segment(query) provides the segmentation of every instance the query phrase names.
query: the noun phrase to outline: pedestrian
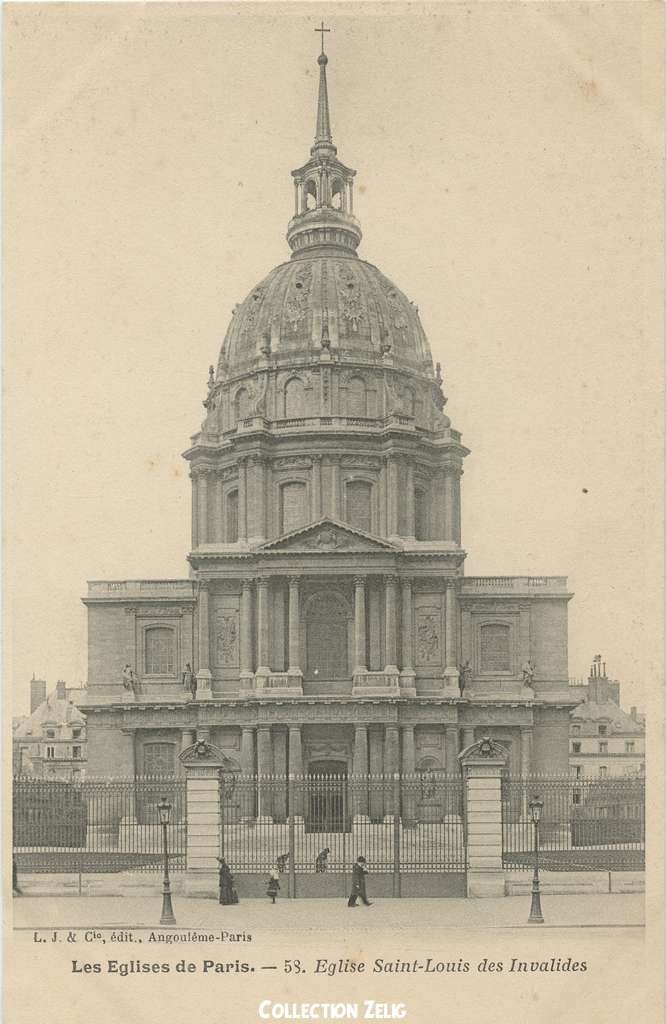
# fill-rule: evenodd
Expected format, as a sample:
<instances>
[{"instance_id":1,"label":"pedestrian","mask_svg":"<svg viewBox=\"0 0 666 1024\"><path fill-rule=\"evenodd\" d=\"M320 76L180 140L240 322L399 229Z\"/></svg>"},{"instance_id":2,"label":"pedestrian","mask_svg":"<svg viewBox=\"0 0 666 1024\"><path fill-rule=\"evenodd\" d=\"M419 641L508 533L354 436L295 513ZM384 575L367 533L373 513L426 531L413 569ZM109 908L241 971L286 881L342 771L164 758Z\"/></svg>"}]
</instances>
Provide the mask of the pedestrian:
<instances>
[{"instance_id":1,"label":"pedestrian","mask_svg":"<svg viewBox=\"0 0 666 1024\"><path fill-rule=\"evenodd\" d=\"M279 870L276 866L270 869L267 888L267 894L271 900L272 904L275 904L277 895L280 889L279 876Z\"/></svg>"},{"instance_id":2,"label":"pedestrian","mask_svg":"<svg viewBox=\"0 0 666 1024\"><path fill-rule=\"evenodd\" d=\"M315 864L315 873L323 873L327 871L328 863L328 857L330 853L330 848L324 848L317 856Z\"/></svg>"},{"instance_id":3,"label":"pedestrian","mask_svg":"<svg viewBox=\"0 0 666 1024\"><path fill-rule=\"evenodd\" d=\"M368 872L365 857L359 856L352 870L352 887L348 902L348 907L356 907L359 896L364 905L369 906L373 904L367 899L366 884L366 876Z\"/></svg>"},{"instance_id":4,"label":"pedestrian","mask_svg":"<svg viewBox=\"0 0 666 1024\"><path fill-rule=\"evenodd\" d=\"M217 858L220 865L219 872L219 903L225 905L230 905L237 904L239 900L234 884L234 879L229 867L224 858Z\"/></svg>"}]
</instances>

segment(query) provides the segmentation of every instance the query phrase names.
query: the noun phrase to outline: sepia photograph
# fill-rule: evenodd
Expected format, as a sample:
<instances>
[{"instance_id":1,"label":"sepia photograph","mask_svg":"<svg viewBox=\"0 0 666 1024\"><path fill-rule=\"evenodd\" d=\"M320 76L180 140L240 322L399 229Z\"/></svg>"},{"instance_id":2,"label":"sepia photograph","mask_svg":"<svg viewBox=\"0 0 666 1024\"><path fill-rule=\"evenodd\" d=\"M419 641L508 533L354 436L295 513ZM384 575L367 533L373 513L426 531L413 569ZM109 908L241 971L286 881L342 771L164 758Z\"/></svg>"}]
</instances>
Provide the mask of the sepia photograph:
<instances>
[{"instance_id":1,"label":"sepia photograph","mask_svg":"<svg viewBox=\"0 0 666 1024\"><path fill-rule=\"evenodd\" d=\"M193 1013L225 1022L393 1019L423 1024L450 1014L459 1022L553 1021L663 1020L663 606L662 563L663 411L662 7L655 3L473 3L8 3L4 5L4 403L5 1011L9 1022L147 1022Z\"/></svg>"}]
</instances>

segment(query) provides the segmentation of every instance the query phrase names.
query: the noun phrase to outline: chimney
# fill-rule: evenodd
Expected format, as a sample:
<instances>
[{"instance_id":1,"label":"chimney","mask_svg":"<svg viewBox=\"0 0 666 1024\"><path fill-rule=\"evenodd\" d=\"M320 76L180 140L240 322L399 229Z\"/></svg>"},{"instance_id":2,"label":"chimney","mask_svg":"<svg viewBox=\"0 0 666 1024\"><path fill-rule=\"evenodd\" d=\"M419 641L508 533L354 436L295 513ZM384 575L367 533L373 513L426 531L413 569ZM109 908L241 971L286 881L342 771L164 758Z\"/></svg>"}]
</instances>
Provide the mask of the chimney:
<instances>
[{"instance_id":1,"label":"chimney","mask_svg":"<svg viewBox=\"0 0 666 1024\"><path fill-rule=\"evenodd\" d=\"M46 700L46 681L41 679L36 679L33 674L30 684L30 714L33 714L36 709Z\"/></svg>"},{"instance_id":2,"label":"chimney","mask_svg":"<svg viewBox=\"0 0 666 1024\"><path fill-rule=\"evenodd\" d=\"M66 700L66 682L63 680L58 680L56 684L56 696L58 700Z\"/></svg>"}]
</instances>

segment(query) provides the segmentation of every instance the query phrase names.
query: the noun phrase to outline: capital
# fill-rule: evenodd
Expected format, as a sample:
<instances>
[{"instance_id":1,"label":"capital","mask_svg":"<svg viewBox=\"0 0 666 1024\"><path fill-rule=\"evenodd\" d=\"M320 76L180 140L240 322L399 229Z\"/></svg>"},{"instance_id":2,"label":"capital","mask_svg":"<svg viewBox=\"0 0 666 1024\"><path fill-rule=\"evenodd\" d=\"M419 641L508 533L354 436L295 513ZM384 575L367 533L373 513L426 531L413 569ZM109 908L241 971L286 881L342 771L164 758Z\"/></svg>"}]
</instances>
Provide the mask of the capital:
<instances>
[{"instance_id":1,"label":"capital","mask_svg":"<svg viewBox=\"0 0 666 1024\"><path fill-rule=\"evenodd\" d=\"M457 589L458 581L458 577L449 577L444 579L444 584L447 589L453 590Z\"/></svg>"},{"instance_id":2,"label":"capital","mask_svg":"<svg viewBox=\"0 0 666 1024\"><path fill-rule=\"evenodd\" d=\"M210 585L208 580L198 580L198 589L200 593L208 593Z\"/></svg>"},{"instance_id":3,"label":"capital","mask_svg":"<svg viewBox=\"0 0 666 1024\"><path fill-rule=\"evenodd\" d=\"M254 583L254 579L249 577L241 579L241 587L244 592L251 591L253 587Z\"/></svg>"},{"instance_id":4,"label":"capital","mask_svg":"<svg viewBox=\"0 0 666 1024\"><path fill-rule=\"evenodd\" d=\"M403 590L411 590L413 582L412 577L406 577L400 576L401 585Z\"/></svg>"},{"instance_id":5,"label":"capital","mask_svg":"<svg viewBox=\"0 0 666 1024\"><path fill-rule=\"evenodd\" d=\"M384 579L385 585L389 586L393 586L397 583L398 577L394 574L385 574Z\"/></svg>"},{"instance_id":6,"label":"capital","mask_svg":"<svg viewBox=\"0 0 666 1024\"><path fill-rule=\"evenodd\" d=\"M300 586L301 577L297 575L293 575L288 577L289 586L292 588Z\"/></svg>"},{"instance_id":7,"label":"capital","mask_svg":"<svg viewBox=\"0 0 666 1024\"><path fill-rule=\"evenodd\" d=\"M354 586L357 588L365 586L366 582L366 576L361 575L357 575L353 577Z\"/></svg>"}]
</instances>

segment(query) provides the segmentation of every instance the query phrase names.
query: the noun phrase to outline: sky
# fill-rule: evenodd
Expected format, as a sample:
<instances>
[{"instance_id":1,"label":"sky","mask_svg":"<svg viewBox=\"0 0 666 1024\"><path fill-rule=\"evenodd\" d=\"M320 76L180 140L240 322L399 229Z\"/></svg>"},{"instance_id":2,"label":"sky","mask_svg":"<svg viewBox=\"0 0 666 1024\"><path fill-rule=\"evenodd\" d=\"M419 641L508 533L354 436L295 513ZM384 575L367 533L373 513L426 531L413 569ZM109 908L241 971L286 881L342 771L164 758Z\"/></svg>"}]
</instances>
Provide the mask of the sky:
<instances>
[{"instance_id":1,"label":"sky","mask_svg":"<svg viewBox=\"0 0 666 1024\"><path fill-rule=\"evenodd\" d=\"M365 232L359 255L376 264L417 304L435 359L442 362L448 415L470 449L463 481L463 538L469 575L568 575L570 590L569 676L582 677L597 652L623 686L623 703L642 706L661 682L661 394L659 158L661 112L653 106L658 57L645 45L658 4L568 4L315 5L152 4L9 4L4 7L5 245L4 395L5 677L11 681L16 713L26 711L30 676L86 682L86 580L185 577L190 525L190 486L182 453L201 424L208 366L216 361L232 309L272 267L290 255L284 237L294 200L290 171L307 159L314 132L320 18L333 28L327 42L332 127L341 160L357 169L355 211Z\"/></svg>"}]
</instances>

